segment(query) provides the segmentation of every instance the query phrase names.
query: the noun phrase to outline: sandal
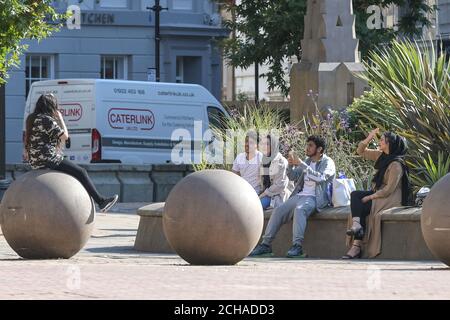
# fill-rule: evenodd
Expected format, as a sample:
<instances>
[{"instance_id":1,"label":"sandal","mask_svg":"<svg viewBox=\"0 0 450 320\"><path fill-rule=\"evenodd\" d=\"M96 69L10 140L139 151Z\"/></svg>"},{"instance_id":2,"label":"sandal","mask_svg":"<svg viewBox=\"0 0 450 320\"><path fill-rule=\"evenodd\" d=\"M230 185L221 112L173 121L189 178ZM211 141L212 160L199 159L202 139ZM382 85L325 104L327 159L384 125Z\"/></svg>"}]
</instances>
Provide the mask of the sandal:
<instances>
[{"instance_id":1,"label":"sandal","mask_svg":"<svg viewBox=\"0 0 450 320\"><path fill-rule=\"evenodd\" d=\"M358 239L362 239L364 236L364 231L362 227L358 229L348 229L346 232L346 233L348 236L352 236Z\"/></svg>"},{"instance_id":2,"label":"sandal","mask_svg":"<svg viewBox=\"0 0 450 320\"><path fill-rule=\"evenodd\" d=\"M352 244L354 245L351 245L359 248L359 253L357 255L353 256L349 255L350 254L346 254L340 259L360 259L362 255L362 253L361 246L359 245Z\"/></svg>"}]
</instances>

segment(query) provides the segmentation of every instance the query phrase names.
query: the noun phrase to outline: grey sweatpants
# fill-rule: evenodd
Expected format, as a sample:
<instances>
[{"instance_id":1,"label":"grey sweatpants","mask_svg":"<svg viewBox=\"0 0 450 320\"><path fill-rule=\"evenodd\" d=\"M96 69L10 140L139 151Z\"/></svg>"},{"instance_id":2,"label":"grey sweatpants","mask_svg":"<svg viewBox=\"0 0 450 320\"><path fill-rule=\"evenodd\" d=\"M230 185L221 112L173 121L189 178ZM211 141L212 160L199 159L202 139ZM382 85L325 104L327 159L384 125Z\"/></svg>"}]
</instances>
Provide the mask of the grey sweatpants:
<instances>
[{"instance_id":1,"label":"grey sweatpants","mask_svg":"<svg viewBox=\"0 0 450 320\"><path fill-rule=\"evenodd\" d=\"M267 226L263 239L263 243L270 246L281 226L293 219L293 244L302 244L303 242L308 218L316 209L316 198L312 196L302 196L294 195L281 206L274 209Z\"/></svg>"}]
</instances>

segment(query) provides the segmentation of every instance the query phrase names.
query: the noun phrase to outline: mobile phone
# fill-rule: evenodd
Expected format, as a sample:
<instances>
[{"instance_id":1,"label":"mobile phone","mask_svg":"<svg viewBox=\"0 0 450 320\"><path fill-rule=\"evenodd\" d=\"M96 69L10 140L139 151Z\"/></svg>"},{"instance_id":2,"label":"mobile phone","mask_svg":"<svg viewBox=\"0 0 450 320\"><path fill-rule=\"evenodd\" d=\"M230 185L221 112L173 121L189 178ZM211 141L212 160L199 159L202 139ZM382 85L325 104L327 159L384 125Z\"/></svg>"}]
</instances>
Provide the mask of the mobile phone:
<instances>
[{"instance_id":1,"label":"mobile phone","mask_svg":"<svg viewBox=\"0 0 450 320\"><path fill-rule=\"evenodd\" d=\"M290 153L289 153L292 158L296 161L299 161L300 160L298 156L294 151L290 151Z\"/></svg>"}]
</instances>

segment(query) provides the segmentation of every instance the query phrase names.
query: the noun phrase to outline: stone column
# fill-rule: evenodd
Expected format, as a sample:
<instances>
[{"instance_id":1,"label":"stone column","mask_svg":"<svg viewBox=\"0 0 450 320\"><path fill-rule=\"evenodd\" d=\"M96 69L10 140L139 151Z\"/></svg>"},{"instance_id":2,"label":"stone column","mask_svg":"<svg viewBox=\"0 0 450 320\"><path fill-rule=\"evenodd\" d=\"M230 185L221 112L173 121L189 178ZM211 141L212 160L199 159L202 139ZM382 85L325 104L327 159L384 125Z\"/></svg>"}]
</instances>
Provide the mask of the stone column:
<instances>
[{"instance_id":1,"label":"stone column","mask_svg":"<svg viewBox=\"0 0 450 320\"><path fill-rule=\"evenodd\" d=\"M329 107L336 109L348 106L354 98L360 96L367 86L364 81L356 77L356 74L363 72L364 68L360 61L358 47L358 41L355 34L355 16L353 15L352 0L308 0L307 7L307 13L304 18L305 27L302 43L302 58L300 63L294 65L291 70L291 121L299 121L306 115L316 112L316 107L312 97L317 101L317 106L320 111ZM313 97L308 96L309 92L313 92ZM318 94L317 99L314 94Z\"/></svg>"}]
</instances>

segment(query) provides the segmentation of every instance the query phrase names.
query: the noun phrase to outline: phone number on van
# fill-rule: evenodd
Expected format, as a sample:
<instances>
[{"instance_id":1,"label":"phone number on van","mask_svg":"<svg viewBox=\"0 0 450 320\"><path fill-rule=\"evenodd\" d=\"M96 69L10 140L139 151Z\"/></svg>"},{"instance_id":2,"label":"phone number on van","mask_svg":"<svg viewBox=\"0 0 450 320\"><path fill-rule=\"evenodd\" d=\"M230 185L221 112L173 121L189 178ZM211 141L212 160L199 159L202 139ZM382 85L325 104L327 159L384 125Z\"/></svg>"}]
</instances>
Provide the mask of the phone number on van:
<instances>
[{"instance_id":1,"label":"phone number on van","mask_svg":"<svg viewBox=\"0 0 450 320\"><path fill-rule=\"evenodd\" d=\"M108 113L108 121L111 128L118 129L124 129L127 127L136 127L142 130L152 130L154 126L155 122L155 118L153 112L147 109L133 109L111 108Z\"/></svg>"}]
</instances>

